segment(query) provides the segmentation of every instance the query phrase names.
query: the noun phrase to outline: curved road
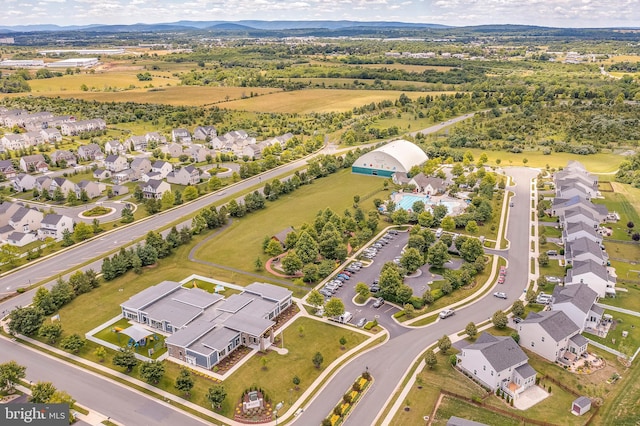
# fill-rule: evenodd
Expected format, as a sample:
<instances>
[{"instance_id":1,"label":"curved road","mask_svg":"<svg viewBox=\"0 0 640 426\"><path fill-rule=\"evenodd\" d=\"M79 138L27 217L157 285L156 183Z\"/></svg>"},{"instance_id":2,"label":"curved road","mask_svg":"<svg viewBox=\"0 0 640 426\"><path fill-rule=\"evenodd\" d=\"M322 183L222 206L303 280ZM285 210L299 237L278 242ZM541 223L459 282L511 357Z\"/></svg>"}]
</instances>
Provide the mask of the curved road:
<instances>
[{"instance_id":1,"label":"curved road","mask_svg":"<svg viewBox=\"0 0 640 426\"><path fill-rule=\"evenodd\" d=\"M515 192L514 205L510 210L508 221L507 237L510 241L508 276L505 284L499 286L500 291L506 291L508 300L498 299L489 294L468 307L457 309L456 315L423 328L413 330L391 338L387 343L368 352L343 366L341 372L336 375L293 422L297 424L320 424L358 375L368 367L375 380L374 384L365 396L358 404L345 423L349 425L368 425L375 424L377 417L417 356L444 335L449 335L460 331L471 321L479 323L489 318L497 310L507 310L523 292L529 281L529 252L530 230L528 225L530 221L530 180L537 175L537 171L520 167L507 169L507 174L513 177L517 184L509 189Z\"/></svg>"}]
</instances>

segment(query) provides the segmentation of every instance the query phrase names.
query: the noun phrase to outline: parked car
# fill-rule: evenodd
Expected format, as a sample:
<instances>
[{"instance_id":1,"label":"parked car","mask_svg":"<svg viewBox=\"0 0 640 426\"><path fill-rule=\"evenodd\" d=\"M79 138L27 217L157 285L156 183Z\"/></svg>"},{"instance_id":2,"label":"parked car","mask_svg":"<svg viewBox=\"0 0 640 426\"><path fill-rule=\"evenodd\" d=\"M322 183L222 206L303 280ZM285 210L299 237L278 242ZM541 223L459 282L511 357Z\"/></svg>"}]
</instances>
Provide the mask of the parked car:
<instances>
[{"instance_id":1,"label":"parked car","mask_svg":"<svg viewBox=\"0 0 640 426\"><path fill-rule=\"evenodd\" d=\"M383 298L382 297L378 297L380 298L377 298L372 306L375 308L378 308L382 306L385 302Z\"/></svg>"},{"instance_id":2,"label":"parked car","mask_svg":"<svg viewBox=\"0 0 640 426\"><path fill-rule=\"evenodd\" d=\"M498 298L505 299L507 299L507 294L503 292L495 292L493 295Z\"/></svg>"},{"instance_id":3,"label":"parked car","mask_svg":"<svg viewBox=\"0 0 640 426\"><path fill-rule=\"evenodd\" d=\"M392 235L398 235L398 231L393 229L391 230L389 230L388 233Z\"/></svg>"},{"instance_id":4,"label":"parked car","mask_svg":"<svg viewBox=\"0 0 640 426\"><path fill-rule=\"evenodd\" d=\"M343 279L344 280L348 280L346 281L350 280L350 276L341 273L341 274L338 275L338 277Z\"/></svg>"},{"instance_id":5,"label":"parked car","mask_svg":"<svg viewBox=\"0 0 640 426\"><path fill-rule=\"evenodd\" d=\"M344 270L339 273L345 275L349 276L352 276L352 273L349 271L345 269L346 270Z\"/></svg>"},{"instance_id":6,"label":"parked car","mask_svg":"<svg viewBox=\"0 0 640 426\"><path fill-rule=\"evenodd\" d=\"M513 318L513 322L517 324L523 321L523 319L519 317L514 316Z\"/></svg>"},{"instance_id":7,"label":"parked car","mask_svg":"<svg viewBox=\"0 0 640 426\"><path fill-rule=\"evenodd\" d=\"M365 319L364 317L360 319L356 325L356 326L360 328L364 327L364 325L368 322L366 318Z\"/></svg>"},{"instance_id":8,"label":"parked car","mask_svg":"<svg viewBox=\"0 0 640 426\"><path fill-rule=\"evenodd\" d=\"M370 286L370 292L375 293L377 293L380 289L379 285L377 284L372 284L374 285Z\"/></svg>"},{"instance_id":9,"label":"parked car","mask_svg":"<svg viewBox=\"0 0 640 426\"><path fill-rule=\"evenodd\" d=\"M332 294L331 290L330 290L325 287L320 290L319 289L319 293L327 297L331 297L332 295Z\"/></svg>"},{"instance_id":10,"label":"parked car","mask_svg":"<svg viewBox=\"0 0 640 426\"><path fill-rule=\"evenodd\" d=\"M364 265L361 262L357 261L352 264L352 265L357 267L360 268Z\"/></svg>"},{"instance_id":11,"label":"parked car","mask_svg":"<svg viewBox=\"0 0 640 426\"><path fill-rule=\"evenodd\" d=\"M550 283L561 283L562 281L562 279L558 277L552 276L545 276L545 280Z\"/></svg>"},{"instance_id":12,"label":"parked car","mask_svg":"<svg viewBox=\"0 0 640 426\"><path fill-rule=\"evenodd\" d=\"M439 313L439 317L442 319L445 319L455 314L454 309L445 309Z\"/></svg>"}]
</instances>

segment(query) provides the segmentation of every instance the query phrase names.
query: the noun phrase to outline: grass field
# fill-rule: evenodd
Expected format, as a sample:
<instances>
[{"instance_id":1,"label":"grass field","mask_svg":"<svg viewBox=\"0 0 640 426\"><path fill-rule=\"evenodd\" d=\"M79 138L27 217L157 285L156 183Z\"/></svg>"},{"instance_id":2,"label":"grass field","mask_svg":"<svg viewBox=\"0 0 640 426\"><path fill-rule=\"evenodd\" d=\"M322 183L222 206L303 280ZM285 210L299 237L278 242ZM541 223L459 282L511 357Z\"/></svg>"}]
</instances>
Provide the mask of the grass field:
<instances>
[{"instance_id":1,"label":"grass field","mask_svg":"<svg viewBox=\"0 0 640 426\"><path fill-rule=\"evenodd\" d=\"M136 74L144 71L137 70L133 71L119 71L90 74L82 74L66 75L59 77L55 77L48 79L34 79L29 82L32 89L32 94L43 95L50 93L71 92L76 92L83 93L80 87L84 84L92 91L102 91L106 88L122 89L126 89L132 86L140 88L150 84L156 87L179 84L180 80L174 77L166 78L154 78L150 81L139 81Z\"/></svg>"},{"instance_id":2,"label":"grass field","mask_svg":"<svg viewBox=\"0 0 640 426\"><path fill-rule=\"evenodd\" d=\"M267 208L253 213L243 218L234 220L231 226L199 249L196 253L197 258L249 271L254 271L254 262L259 256L263 261L267 259L262 250L261 243L265 236L271 236L290 226L298 228L305 222L312 222L317 212L329 207L339 214L353 205L353 195L364 196L378 190L376 194L360 203L361 208L368 210L373 209L372 198L385 198L389 193L382 190L382 179L371 177L351 174L350 170L342 170L337 173L321 179L310 185L305 186L273 203L267 203Z\"/></svg>"},{"instance_id":3,"label":"grass field","mask_svg":"<svg viewBox=\"0 0 640 426\"><path fill-rule=\"evenodd\" d=\"M138 89L119 92L82 92L78 86L77 90L42 92L37 94L45 96L59 96L63 98L77 98L87 100L95 100L101 102L130 102L193 106L203 106L225 101L225 99L240 99L244 96L250 96L250 92L261 94L279 92L281 89L267 88L220 87L180 86L173 86L160 89ZM89 88L93 84L90 79L84 76ZM155 85L154 81L150 82Z\"/></svg>"},{"instance_id":4,"label":"grass field","mask_svg":"<svg viewBox=\"0 0 640 426\"><path fill-rule=\"evenodd\" d=\"M455 398L449 397L444 397L434 418L432 425L446 425L449 418L455 416L469 420L487 424L498 424L502 426L517 426L522 423L509 417L500 415L477 406Z\"/></svg>"},{"instance_id":5,"label":"grass field","mask_svg":"<svg viewBox=\"0 0 640 426\"><path fill-rule=\"evenodd\" d=\"M257 111L283 113L321 113L350 111L354 108L373 103L377 103L383 100L389 100L396 101L404 91L396 91L322 89L305 90L281 92L252 98L219 103L219 107L237 110ZM437 95L441 92L406 92L407 96L412 99L429 94Z\"/></svg>"},{"instance_id":6,"label":"grass field","mask_svg":"<svg viewBox=\"0 0 640 426\"><path fill-rule=\"evenodd\" d=\"M640 345L640 318L635 316L613 311L605 310L605 313L611 315L615 322L608 333L605 339L585 332L585 337L591 339L628 355L633 355ZM622 337L623 330L628 333L627 337Z\"/></svg>"}]
</instances>

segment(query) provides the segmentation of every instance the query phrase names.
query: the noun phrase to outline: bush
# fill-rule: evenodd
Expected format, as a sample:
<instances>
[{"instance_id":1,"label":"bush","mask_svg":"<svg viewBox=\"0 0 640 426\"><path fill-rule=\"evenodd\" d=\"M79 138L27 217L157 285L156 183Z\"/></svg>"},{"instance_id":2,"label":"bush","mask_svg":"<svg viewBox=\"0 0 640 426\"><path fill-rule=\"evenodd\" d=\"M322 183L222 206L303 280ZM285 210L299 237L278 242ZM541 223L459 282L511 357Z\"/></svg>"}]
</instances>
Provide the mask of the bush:
<instances>
[{"instance_id":1,"label":"bush","mask_svg":"<svg viewBox=\"0 0 640 426\"><path fill-rule=\"evenodd\" d=\"M416 309L421 309L424 305L424 300L421 298L414 296L413 296L409 299L408 303L412 305Z\"/></svg>"}]
</instances>

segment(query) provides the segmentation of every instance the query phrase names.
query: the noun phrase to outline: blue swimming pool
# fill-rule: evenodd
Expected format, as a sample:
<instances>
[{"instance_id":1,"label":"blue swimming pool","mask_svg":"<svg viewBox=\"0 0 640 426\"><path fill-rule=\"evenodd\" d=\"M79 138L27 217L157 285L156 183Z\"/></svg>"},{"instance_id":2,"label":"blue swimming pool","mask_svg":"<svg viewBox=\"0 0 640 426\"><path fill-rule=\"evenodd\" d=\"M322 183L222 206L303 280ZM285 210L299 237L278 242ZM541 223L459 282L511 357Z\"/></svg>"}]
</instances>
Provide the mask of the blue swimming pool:
<instances>
[{"instance_id":1,"label":"blue swimming pool","mask_svg":"<svg viewBox=\"0 0 640 426\"><path fill-rule=\"evenodd\" d=\"M428 206L433 205L438 203L434 203L431 199L424 196L420 196L408 194L403 194L399 202L396 204L398 208L401 208L408 211L412 209L413 204L417 201L423 202ZM452 202L442 201L440 203L446 206L449 214L452 213L456 203Z\"/></svg>"}]
</instances>

